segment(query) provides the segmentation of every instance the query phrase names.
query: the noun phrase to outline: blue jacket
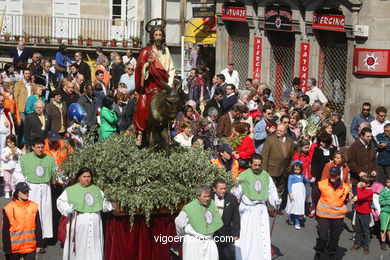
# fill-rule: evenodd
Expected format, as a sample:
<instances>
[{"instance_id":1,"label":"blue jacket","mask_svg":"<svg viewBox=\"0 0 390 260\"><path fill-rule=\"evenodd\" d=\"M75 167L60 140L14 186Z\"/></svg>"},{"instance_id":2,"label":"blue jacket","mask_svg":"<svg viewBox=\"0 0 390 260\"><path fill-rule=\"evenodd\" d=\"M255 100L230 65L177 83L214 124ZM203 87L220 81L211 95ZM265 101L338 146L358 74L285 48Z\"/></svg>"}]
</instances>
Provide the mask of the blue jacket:
<instances>
[{"instance_id":1,"label":"blue jacket","mask_svg":"<svg viewBox=\"0 0 390 260\"><path fill-rule=\"evenodd\" d=\"M385 136L385 134L383 133L381 133L376 136L377 142L376 144L375 142L377 152L378 152L377 158L378 162L378 165L385 166L389 166L390 164L390 137ZM387 143L387 146L385 148L381 149L378 147L377 143L381 143L383 142Z\"/></svg>"},{"instance_id":2,"label":"blue jacket","mask_svg":"<svg viewBox=\"0 0 390 260\"><path fill-rule=\"evenodd\" d=\"M255 126L254 129L254 139L253 137L255 148L255 152L259 154L261 154L262 149L266 138L268 135L266 131L266 122L263 117Z\"/></svg>"},{"instance_id":3,"label":"blue jacket","mask_svg":"<svg viewBox=\"0 0 390 260\"><path fill-rule=\"evenodd\" d=\"M222 100L223 114L226 114L238 101L237 97L234 93L231 97L224 96Z\"/></svg>"},{"instance_id":4,"label":"blue jacket","mask_svg":"<svg viewBox=\"0 0 390 260\"><path fill-rule=\"evenodd\" d=\"M363 116L361 113L359 114L353 118L350 129L350 132L352 136L355 140L359 138L359 134L358 130L359 126L362 122L369 122L369 123L375 120L375 118L373 115L369 114L368 118L363 117Z\"/></svg>"}]
</instances>

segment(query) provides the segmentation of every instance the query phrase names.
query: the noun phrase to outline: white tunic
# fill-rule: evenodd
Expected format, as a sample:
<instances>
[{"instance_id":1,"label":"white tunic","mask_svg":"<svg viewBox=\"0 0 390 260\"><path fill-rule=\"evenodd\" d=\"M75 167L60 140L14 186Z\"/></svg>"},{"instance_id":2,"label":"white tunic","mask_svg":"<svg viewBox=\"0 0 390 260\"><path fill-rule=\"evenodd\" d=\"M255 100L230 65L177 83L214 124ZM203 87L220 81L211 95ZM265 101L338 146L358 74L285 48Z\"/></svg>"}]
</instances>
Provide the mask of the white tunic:
<instances>
[{"instance_id":1,"label":"white tunic","mask_svg":"<svg viewBox=\"0 0 390 260\"><path fill-rule=\"evenodd\" d=\"M175 220L176 229L178 236L184 237L183 242L183 260L214 260L218 259L218 250L216 245L213 239L213 234L205 235L199 233L195 231L189 222L188 216L185 211L181 211Z\"/></svg>"},{"instance_id":2,"label":"white tunic","mask_svg":"<svg viewBox=\"0 0 390 260\"><path fill-rule=\"evenodd\" d=\"M66 239L64 245L63 256L63 260L73 259L74 260L103 260L103 245L104 243L103 230L100 212L92 213L83 213L79 212L75 213L73 206L68 202L66 189L57 200L57 207L61 214L67 217L66 233ZM103 200L103 212L114 210L112 205L109 201ZM71 221L71 233L69 237L70 215L72 216ZM69 247L69 239L71 239L70 250ZM69 252L71 252L69 259L68 256ZM103 197L105 196L101 191ZM75 241L72 241L74 237Z\"/></svg>"},{"instance_id":3,"label":"white tunic","mask_svg":"<svg viewBox=\"0 0 390 260\"><path fill-rule=\"evenodd\" d=\"M241 228L240 231L240 238L235 241L235 252L236 260L269 260L272 258L271 253L271 245L270 232L269 219L266 201L253 201L243 194L241 184L231 192L238 198L241 198L241 202L239 208ZM278 196L277 190L270 176L269 185L269 196L268 200L272 206L280 205L281 201Z\"/></svg>"},{"instance_id":4,"label":"white tunic","mask_svg":"<svg viewBox=\"0 0 390 260\"><path fill-rule=\"evenodd\" d=\"M42 229L42 234L43 238L53 238L52 206L51 191L50 182L46 183L41 183L37 184L33 183L28 183L31 190L29 194L29 199L34 202L38 204L41 223Z\"/></svg>"}]
</instances>

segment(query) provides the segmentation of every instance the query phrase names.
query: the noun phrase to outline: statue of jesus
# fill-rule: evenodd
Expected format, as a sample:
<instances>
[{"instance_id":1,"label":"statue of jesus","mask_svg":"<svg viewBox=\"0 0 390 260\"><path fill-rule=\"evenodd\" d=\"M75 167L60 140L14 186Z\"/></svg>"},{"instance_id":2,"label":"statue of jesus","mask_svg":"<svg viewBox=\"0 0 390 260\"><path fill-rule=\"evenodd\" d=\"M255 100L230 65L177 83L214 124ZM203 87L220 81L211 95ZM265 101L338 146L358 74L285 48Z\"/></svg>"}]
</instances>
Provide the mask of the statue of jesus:
<instances>
[{"instance_id":1,"label":"statue of jesus","mask_svg":"<svg viewBox=\"0 0 390 260\"><path fill-rule=\"evenodd\" d=\"M146 47L142 49L137 62L135 76L135 84L136 90L139 95L136 105L133 123L135 132L137 133L136 145L141 145L143 132L146 128L151 101L155 95L164 89L163 83L168 84L168 86L172 87L175 73L175 70L169 50L166 45L165 40L165 22L161 19L154 19L146 25L146 31L150 33L150 40ZM156 23L151 26L151 22Z\"/></svg>"}]
</instances>

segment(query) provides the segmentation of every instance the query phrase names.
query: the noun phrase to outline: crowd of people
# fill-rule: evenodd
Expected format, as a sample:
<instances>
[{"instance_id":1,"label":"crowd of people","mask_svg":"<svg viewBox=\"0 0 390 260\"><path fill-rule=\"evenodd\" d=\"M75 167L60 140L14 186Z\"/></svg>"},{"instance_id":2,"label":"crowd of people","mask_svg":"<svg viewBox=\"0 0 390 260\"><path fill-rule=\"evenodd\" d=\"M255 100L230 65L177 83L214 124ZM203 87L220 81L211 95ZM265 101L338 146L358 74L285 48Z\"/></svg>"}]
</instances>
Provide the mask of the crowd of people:
<instances>
[{"instance_id":1,"label":"crowd of people","mask_svg":"<svg viewBox=\"0 0 390 260\"><path fill-rule=\"evenodd\" d=\"M295 78L282 94L280 104L276 103L275 93L264 83L249 79L242 84L232 62L209 82L205 67L197 68L201 59L197 57L203 48L198 47L192 56L194 63L182 94L182 104L176 118L171 124L170 136L178 145L189 148L201 146L210 152L210 163L229 172L237 185L230 193L226 191L226 180L218 179L210 186L201 186L196 192L196 199L184 207L175 222L178 234L185 237L183 244L184 260L197 255L202 259L232 259L271 259L269 216L287 214L286 221L298 230L302 228L306 217L317 217L319 235L315 247L317 259L328 250L329 258L334 258L347 210L346 203L353 204L354 245L351 250L363 249L365 254L369 254L370 232L380 235L381 249L386 251L386 235L390 229L390 122L386 120L386 107L376 107L375 116L371 114L371 105L367 102L363 103L361 112L352 119L350 133L355 141L347 148L347 130L340 111L332 111L325 96L312 77L308 81L307 90L300 90L300 78ZM22 255L27 259L33 259L35 252L45 252L46 240L53 237L53 217L51 181L53 173L75 149L82 149L83 137L88 133L93 133L101 139L139 127L143 132L147 119L137 117L137 107L150 107L142 103L153 98L140 91L134 76L136 70L142 71L142 85L154 76L147 73L165 67L165 76L172 83L170 63L153 65L159 55L136 60L129 49L124 57L112 52L109 59L98 47L96 54L97 67L93 75L81 52L75 52L74 61L68 56L66 46L60 46L53 65L50 58L44 58L38 53L31 53L21 40L10 52L13 62L5 65L4 70L0 75L0 132L1 170L4 177L5 196L14 200L3 209L5 235L3 239L4 249L9 259L17 259ZM64 244L64 259L93 259L102 259L103 243L100 211L112 211L112 206L98 187L92 184L92 170L84 168L78 172L75 184L64 190L57 200L57 208L62 215L67 217ZM82 120L68 113L69 108L76 103L86 112L86 117ZM235 241L214 244L210 238L214 234L221 236L232 236ZM201 238L199 244L186 242L189 236ZM24 220L29 228L20 225ZM29 214L23 216L28 207Z\"/></svg>"}]
</instances>

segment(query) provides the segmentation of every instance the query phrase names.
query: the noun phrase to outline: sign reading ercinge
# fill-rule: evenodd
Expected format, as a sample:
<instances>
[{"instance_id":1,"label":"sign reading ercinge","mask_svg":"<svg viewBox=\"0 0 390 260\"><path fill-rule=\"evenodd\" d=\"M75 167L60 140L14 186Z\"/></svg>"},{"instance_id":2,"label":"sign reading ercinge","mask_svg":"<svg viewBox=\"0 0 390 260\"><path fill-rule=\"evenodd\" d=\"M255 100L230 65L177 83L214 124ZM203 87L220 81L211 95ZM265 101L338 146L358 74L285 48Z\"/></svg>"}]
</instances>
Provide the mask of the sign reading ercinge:
<instances>
[{"instance_id":1,"label":"sign reading ercinge","mask_svg":"<svg viewBox=\"0 0 390 260\"><path fill-rule=\"evenodd\" d=\"M327 30L334 31L339 31L344 32L345 30L345 17L340 15L329 15L313 13L313 21L312 25L313 29Z\"/></svg>"}]
</instances>

